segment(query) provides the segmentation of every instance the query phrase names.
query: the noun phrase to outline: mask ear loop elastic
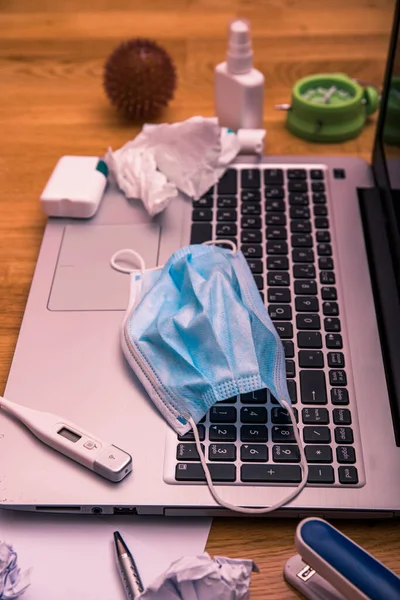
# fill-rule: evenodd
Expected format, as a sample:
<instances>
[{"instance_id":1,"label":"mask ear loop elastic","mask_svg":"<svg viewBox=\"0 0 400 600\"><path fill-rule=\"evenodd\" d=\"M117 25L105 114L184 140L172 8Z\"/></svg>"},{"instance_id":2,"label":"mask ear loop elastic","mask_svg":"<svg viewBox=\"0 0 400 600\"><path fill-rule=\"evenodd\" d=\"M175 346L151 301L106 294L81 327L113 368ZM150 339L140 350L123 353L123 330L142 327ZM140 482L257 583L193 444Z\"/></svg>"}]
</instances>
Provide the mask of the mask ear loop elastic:
<instances>
[{"instance_id":1,"label":"mask ear loop elastic","mask_svg":"<svg viewBox=\"0 0 400 600\"><path fill-rule=\"evenodd\" d=\"M230 510L241 513L250 514L263 514L271 512L287 504L301 492L307 483L308 475L308 465L305 454L303 444L301 440L294 413L291 407L286 401L282 400L281 403L288 412L292 424L296 442L299 448L301 461L302 479L298 486L294 490L281 500L271 506L263 508L247 508L234 505L222 499L215 488L209 471L201 444L196 423L191 417L189 421L192 427L195 439L196 446L205 475L209 490L215 501L220 505Z\"/></svg>"},{"instance_id":2,"label":"mask ear loop elastic","mask_svg":"<svg viewBox=\"0 0 400 600\"><path fill-rule=\"evenodd\" d=\"M217 240L211 240L204 242L203 241L203 245L215 245L226 244L230 246L232 250L236 255L237 251L237 247L235 243L231 240L227 239L219 239Z\"/></svg>"}]
</instances>

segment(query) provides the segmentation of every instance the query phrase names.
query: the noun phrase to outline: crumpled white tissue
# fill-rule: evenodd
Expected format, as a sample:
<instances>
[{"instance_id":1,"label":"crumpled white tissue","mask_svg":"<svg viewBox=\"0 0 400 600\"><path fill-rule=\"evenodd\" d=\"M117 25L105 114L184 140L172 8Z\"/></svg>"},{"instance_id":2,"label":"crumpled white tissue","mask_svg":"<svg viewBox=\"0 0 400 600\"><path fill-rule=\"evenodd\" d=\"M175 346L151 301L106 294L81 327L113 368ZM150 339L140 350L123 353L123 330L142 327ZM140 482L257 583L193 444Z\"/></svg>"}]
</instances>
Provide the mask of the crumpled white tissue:
<instances>
[{"instance_id":1,"label":"crumpled white tissue","mask_svg":"<svg viewBox=\"0 0 400 600\"><path fill-rule=\"evenodd\" d=\"M17 563L17 555L12 547L0 541L0 600L12 600L21 596L30 584L30 569L22 573Z\"/></svg>"},{"instance_id":2,"label":"crumpled white tissue","mask_svg":"<svg viewBox=\"0 0 400 600\"><path fill-rule=\"evenodd\" d=\"M165 209L171 199L178 194L178 190L195 199L199 198L218 181L240 150L240 143L237 135L226 128L220 128L217 118L205 118L197 116L179 123L154 125L146 124L136 138L128 142L116 152L109 148L104 158L109 168L110 176L115 179L119 187L128 198L137 198L141 200L149 214L153 216Z\"/></svg>"},{"instance_id":3,"label":"crumpled white tissue","mask_svg":"<svg viewBox=\"0 0 400 600\"><path fill-rule=\"evenodd\" d=\"M140 595L140 600L248 600L251 573L259 570L252 560L239 560L222 557L211 558L207 552L195 557L184 557L173 563L165 573L161 576Z\"/></svg>"}]
</instances>

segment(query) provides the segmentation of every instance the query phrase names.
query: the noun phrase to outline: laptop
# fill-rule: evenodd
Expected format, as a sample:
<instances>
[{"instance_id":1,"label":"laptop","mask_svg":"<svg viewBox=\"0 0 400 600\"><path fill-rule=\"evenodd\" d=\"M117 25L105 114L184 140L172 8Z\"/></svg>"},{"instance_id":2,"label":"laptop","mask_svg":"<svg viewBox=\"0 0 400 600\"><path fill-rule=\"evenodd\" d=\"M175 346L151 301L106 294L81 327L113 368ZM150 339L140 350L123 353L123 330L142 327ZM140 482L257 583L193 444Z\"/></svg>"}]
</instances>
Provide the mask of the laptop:
<instances>
[{"instance_id":1,"label":"laptop","mask_svg":"<svg viewBox=\"0 0 400 600\"><path fill-rule=\"evenodd\" d=\"M273 514L298 517L317 515L324 517L400 517L400 141L398 124L400 47L398 42L399 10L397 6L372 165L353 157L240 157L213 189L197 202L181 196L174 199L164 213L151 220L139 201L128 200L110 184L97 213L91 220L48 219L4 396L29 407L55 413L129 452L133 459L133 472L118 483L112 483L42 444L16 421L0 412L0 504L3 508L53 512L158 515L232 515L214 502L206 485L191 431L180 439L156 410L125 360L120 345L120 327L128 301L129 276L111 269L110 258L117 250L130 247L142 254L148 267L164 264L174 251L187 244L228 237L235 241L243 252L285 348L288 385L310 468L308 485L292 502ZM231 398L213 407L198 428L215 484L226 501L245 507L267 507L287 495L300 479L299 455L287 414L266 389Z\"/></svg>"}]
</instances>

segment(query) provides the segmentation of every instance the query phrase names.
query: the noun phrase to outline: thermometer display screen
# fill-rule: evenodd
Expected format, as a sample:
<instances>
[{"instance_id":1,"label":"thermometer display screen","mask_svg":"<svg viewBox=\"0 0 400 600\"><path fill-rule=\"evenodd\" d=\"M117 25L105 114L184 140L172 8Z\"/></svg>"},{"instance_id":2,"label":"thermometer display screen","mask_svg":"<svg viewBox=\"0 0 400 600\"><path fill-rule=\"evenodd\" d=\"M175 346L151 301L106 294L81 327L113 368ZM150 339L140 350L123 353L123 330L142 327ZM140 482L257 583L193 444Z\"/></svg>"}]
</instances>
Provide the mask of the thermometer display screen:
<instances>
[{"instance_id":1,"label":"thermometer display screen","mask_svg":"<svg viewBox=\"0 0 400 600\"><path fill-rule=\"evenodd\" d=\"M75 443L83 437L74 432L64 427L58 431L58 434L69 440L74 443Z\"/></svg>"}]
</instances>

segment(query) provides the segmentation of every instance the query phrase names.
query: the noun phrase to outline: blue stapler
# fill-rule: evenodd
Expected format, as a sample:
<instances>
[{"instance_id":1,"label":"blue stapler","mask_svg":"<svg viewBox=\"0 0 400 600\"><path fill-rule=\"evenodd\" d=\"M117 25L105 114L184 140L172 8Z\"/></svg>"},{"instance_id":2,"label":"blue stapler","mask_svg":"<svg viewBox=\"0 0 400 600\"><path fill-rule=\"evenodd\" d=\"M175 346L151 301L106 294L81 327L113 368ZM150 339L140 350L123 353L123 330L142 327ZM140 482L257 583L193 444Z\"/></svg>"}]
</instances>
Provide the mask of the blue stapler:
<instances>
[{"instance_id":1,"label":"blue stapler","mask_svg":"<svg viewBox=\"0 0 400 600\"><path fill-rule=\"evenodd\" d=\"M400 578L371 555L324 520L317 518L308 518L299 523L295 537L295 544L299 553L287 561L284 568L284 577L289 583L309 600L400 600Z\"/></svg>"}]
</instances>

